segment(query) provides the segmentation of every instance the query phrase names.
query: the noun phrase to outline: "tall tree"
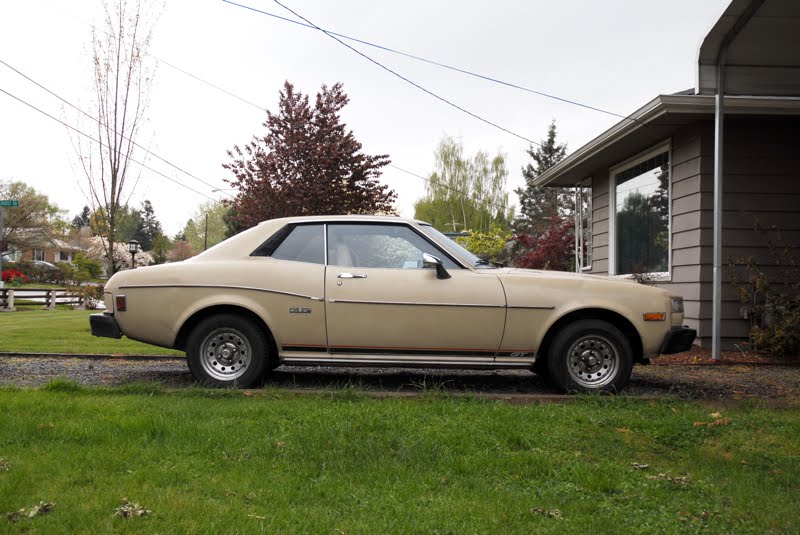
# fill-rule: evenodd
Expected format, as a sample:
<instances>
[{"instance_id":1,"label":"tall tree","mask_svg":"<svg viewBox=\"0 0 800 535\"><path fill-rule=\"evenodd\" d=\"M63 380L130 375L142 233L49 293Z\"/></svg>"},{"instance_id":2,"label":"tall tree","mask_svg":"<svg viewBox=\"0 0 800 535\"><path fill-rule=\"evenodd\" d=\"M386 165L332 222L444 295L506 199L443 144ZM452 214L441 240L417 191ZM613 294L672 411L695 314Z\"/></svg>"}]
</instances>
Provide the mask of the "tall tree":
<instances>
[{"instance_id":1,"label":"tall tree","mask_svg":"<svg viewBox=\"0 0 800 535\"><path fill-rule=\"evenodd\" d=\"M139 213L140 225L133 237L140 243L143 250L150 251L153 247L153 243L157 236L162 234L161 224L156 217L152 203L148 200L144 200L141 209L137 212Z\"/></svg>"},{"instance_id":2,"label":"tall tree","mask_svg":"<svg viewBox=\"0 0 800 535\"><path fill-rule=\"evenodd\" d=\"M153 69L146 61L155 21L154 11L146 0L110 0L104 3L105 19L103 29L93 29L91 39L93 55L94 106L99 120L94 126L96 141L86 142L79 138L76 143L79 159L88 184L88 197L95 212L102 208L106 221L106 239L103 246L112 272L118 270L114 253L120 212L130 196L137 180L133 163L137 153L137 139L148 104L148 94L153 78Z\"/></svg>"},{"instance_id":3,"label":"tall tree","mask_svg":"<svg viewBox=\"0 0 800 535\"><path fill-rule=\"evenodd\" d=\"M552 121L548 129L547 139L541 141L540 145L536 148L532 146L526 151L533 161L528 163L523 169L523 175L525 179L525 186L515 190L520 200L520 209L513 226L516 233L540 235L551 229L554 216L570 216L574 210L574 190L570 188L539 186L533 182L543 173L565 157L566 145L556 142L556 121Z\"/></svg>"},{"instance_id":4,"label":"tall tree","mask_svg":"<svg viewBox=\"0 0 800 535\"><path fill-rule=\"evenodd\" d=\"M492 225L498 226L503 230L508 230L513 211L508 205L508 194L506 190L506 182L508 174L503 154L499 153L492 158L485 152L479 150L472 158L465 156L462 144L450 137L443 137L436 151L436 170L431 174L426 186L426 196L415 202L415 218L429 222L441 230L463 231L470 230L480 232L489 231Z\"/></svg>"},{"instance_id":5,"label":"tall tree","mask_svg":"<svg viewBox=\"0 0 800 535\"><path fill-rule=\"evenodd\" d=\"M0 253L8 250L12 244L18 248L27 246L40 239L40 230L58 235L62 234L69 225L62 220L63 211L49 201L47 196L21 181L0 181L0 198L19 200L19 206L4 209L4 218L3 231L0 237Z\"/></svg>"},{"instance_id":6,"label":"tall tree","mask_svg":"<svg viewBox=\"0 0 800 535\"><path fill-rule=\"evenodd\" d=\"M240 191L231 203L236 221L246 229L263 220L286 216L312 214L349 214L392 213L396 193L378 181L382 167L390 163L387 155L366 155L361 152L362 145L340 120L340 112L349 101L339 82L329 88L323 84L312 108L308 98L287 81L281 91L278 113L267 112L266 135L256 138L242 149L237 145L228 153L233 162L222 165L235 176L227 182Z\"/></svg>"},{"instance_id":7,"label":"tall tree","mask_svg":"<svg viewBox=\"0 0 800 535\"><path fill-rule=\"evenodd\" d=\"M166 235L159 233L154 239L151 246L151 253L155 264L162 264L167 260L169 252L172 246L172 243Z\"/></svg>"},{"instance_id":8,"label":"tall tree","mask_svg":"<svg viewBox=\"0 0 800 535\"><path fill-rule=\"evenodd\" d=\"M73 219L71 224L74 228L78 229L90 226L90 222L91 210L88 205L83 207L83 210L77 215Z\"/></svg>"}]
</instances>

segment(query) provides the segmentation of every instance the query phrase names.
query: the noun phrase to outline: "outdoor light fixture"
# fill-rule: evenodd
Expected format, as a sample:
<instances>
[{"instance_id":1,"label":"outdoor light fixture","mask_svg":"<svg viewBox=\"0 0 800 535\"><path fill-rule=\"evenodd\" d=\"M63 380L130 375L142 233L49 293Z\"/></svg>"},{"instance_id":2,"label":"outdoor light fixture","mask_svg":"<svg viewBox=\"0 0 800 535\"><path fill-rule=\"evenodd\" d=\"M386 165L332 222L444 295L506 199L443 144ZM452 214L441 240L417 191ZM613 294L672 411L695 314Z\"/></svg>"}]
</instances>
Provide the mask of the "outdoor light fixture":
<instances>
[{"instance_id":1,"label":"outdoor light fixture","mask_svg":"<svg viewBox=\"0 0 800 535\"><path fill-rule=\"evenodd\" d=\"M140 245L138 241L134 239L132 239L129 243L129 252L131 253L132 261L132 269L135 269L135 256L139 249Z\"/></svg>"}]
</instances>

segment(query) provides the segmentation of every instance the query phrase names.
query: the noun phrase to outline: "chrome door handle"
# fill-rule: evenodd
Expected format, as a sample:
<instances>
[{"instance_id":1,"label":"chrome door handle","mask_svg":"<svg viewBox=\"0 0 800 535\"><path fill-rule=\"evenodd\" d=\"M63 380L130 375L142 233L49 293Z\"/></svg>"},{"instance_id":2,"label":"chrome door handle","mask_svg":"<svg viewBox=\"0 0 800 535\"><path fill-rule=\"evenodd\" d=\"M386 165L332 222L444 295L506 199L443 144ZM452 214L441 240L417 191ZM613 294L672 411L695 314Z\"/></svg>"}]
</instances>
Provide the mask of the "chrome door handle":
<instances>
[{"instance_id":1,"label":"chrome door handle","mask_svg":"<svg viewBox=\"0 0 800 535\"><path fill-rule=\"evenodd\" d=\"M342 272L344 273L339 273L337 278L342 279L349 279L358 278L362 279L367 278L367 274L357 274L346 272Z\"/></svg>"}]
</instances>

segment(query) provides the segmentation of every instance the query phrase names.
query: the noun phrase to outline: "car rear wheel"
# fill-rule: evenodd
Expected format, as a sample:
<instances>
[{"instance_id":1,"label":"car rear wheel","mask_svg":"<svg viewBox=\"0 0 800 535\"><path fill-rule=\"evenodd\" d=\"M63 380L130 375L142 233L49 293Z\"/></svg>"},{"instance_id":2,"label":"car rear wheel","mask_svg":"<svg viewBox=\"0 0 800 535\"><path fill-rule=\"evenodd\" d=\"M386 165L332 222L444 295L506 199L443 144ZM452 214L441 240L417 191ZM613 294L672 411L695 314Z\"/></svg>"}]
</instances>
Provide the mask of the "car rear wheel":
<instances>
[{"instance_id":1,"label":"car rear wheel","mask_svg":"<svg viewBox=\"0 0 800 535\"><path fill-rule=\"evenodd\" d=\"M551 379L562 389L568 392L617 392L626 386L632 373L633 360L630 344L623 334L610 323L600 320L580 320L565 326L556 336L551 346L547 361Z\"/></svg>"},{"instance_id":2,"label":"car rear wheel","mask_svg":"<svg viewBox=\"0 0 800 535\"><path fill-rule=\"evenodd\" d=\"M187 359L190 371L197 381L205 385L221 387L252 387L264 376L268 358L268 347L265 333L250 320L234 314L217 314L200 321L192 331L187 343Z\"/></svg>"}]
</instances>

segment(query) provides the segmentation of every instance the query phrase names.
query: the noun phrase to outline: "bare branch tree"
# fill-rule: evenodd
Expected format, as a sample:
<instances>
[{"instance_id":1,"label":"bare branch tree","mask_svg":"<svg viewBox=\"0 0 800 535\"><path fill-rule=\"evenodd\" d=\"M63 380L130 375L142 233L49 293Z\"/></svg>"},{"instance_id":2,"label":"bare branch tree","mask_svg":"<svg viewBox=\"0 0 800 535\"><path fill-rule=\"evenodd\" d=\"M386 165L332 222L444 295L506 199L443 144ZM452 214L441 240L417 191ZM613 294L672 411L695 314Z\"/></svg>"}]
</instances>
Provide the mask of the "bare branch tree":
<instances>
[{"instance_id":1,"label":"bare branch tree","mask_svg":"<svg viewBox=\"0 0 800 535\"><path fill-rule=\"evenodd\" d=\"M104 2L105 18L103 28L93 28L91 40L93 63L93 105L97 111L94 138L89 141L78 138L75 144L81 167L88 183L88 197L94 211L104 213L106 235L103 242L105 254L112 274L119 267L113 255L119 209L123 208L135 188L141 168L133 167L137 149L136 139L145 120L153 78L154 68L147 55L157 17L146 0L109 0Z\"/></svg>"}]
</instances>

